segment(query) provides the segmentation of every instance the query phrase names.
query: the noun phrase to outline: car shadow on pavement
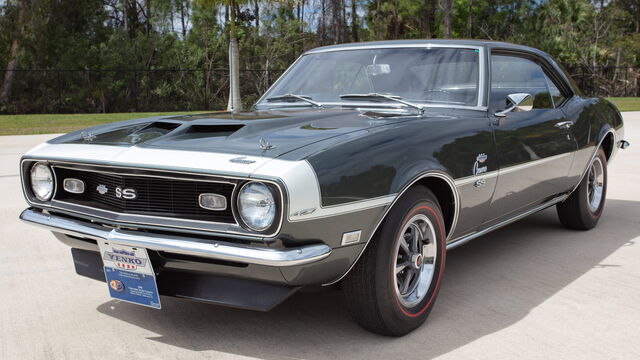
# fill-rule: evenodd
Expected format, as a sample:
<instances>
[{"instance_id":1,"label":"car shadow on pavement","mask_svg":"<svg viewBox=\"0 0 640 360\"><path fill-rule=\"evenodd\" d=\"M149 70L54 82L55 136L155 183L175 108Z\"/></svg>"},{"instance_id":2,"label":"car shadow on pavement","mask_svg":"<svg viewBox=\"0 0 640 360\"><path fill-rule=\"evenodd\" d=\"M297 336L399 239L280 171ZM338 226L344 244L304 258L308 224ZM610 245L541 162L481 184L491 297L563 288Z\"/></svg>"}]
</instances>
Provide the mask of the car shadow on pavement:
<instances>
[{"instance_id":1,"label":"car shadow on pavement","mask_svg":"<svg viewBox=\"0 0 640 360\"><path fill-rule=\"evenodd\" d=\"M590 270L598 271L612 265L604 260L621 247L634 245L633 239L640 235L640 227L637 218L640 202L608 199L606 212L597 228L586 232L572 231L562 228L553 209L549 209L473 241L448 253L444 284L431 316L423 326L403 338L389 338L372 334L358 327L347 314L341 291L296 294L271 312L263 313L226 308L163 297L163 309L159 311L113 300L98 306L99 312L158 334L152 340L195 351L215 350L223 353L269 359L290 358L343 358L347 356L361 358L412 358L429 359L449 352L480 338L513 325L525 317L528 313Z\"/></svg>"}]
</instances>

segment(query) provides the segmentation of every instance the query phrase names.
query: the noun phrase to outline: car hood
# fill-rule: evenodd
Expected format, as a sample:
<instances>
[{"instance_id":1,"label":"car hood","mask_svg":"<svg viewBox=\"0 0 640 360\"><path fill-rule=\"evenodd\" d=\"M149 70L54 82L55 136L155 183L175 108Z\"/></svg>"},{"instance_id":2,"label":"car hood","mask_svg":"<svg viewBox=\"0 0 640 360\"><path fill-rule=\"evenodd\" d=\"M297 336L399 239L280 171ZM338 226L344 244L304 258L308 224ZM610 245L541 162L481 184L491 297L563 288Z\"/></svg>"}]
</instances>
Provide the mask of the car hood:
<instances>
[{"instance_id":1,"label":"car hood","mask_svg":"<svg viewBox=\"0 0 640 360\"><path fill-rule=\"evenodd\" d=\"M235 114L225 112L206 114L149 118L126 121L98 126L74 132L51 140L51 144L91 144L124 147L137 147L221 153L274 158L302 147L334 137L352 134L355 136L369 128L384 125L391 121L397 122L407 118L394 117L390 118L371 116L355 110L327 110L283 111L263 111Z\"/></svg>"}]
</instances>

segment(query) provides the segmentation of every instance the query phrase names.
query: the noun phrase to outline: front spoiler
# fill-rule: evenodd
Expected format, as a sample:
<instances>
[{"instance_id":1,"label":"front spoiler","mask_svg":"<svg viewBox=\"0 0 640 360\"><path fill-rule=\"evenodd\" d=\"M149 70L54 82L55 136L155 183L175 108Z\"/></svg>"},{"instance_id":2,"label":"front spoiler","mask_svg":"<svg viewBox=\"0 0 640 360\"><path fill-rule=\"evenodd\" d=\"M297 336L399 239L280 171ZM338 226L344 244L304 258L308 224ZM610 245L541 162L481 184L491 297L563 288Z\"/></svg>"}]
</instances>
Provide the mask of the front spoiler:
<instances>
[{"instance_id":1,"label":"front spoiler","mask_svg":"<svg viewBox=\"0 0 640 360\"><path fill-rule=\"evenodd\" d=\"M197 238L183 236L160 234L151 234L143 232L110 228L94 223L44 213L32 207L21 212L20 219L26 222L46 228L52 231L75 237L86 238L98 241L107 241L134 247L140 247L152 250L232 262L279 267L284 267L308 264L324 259L331 254L331 248L324 244L315 244L280 250L260 247L256 247L217 241L213 242Z\"/></svg>"}]
</instances>

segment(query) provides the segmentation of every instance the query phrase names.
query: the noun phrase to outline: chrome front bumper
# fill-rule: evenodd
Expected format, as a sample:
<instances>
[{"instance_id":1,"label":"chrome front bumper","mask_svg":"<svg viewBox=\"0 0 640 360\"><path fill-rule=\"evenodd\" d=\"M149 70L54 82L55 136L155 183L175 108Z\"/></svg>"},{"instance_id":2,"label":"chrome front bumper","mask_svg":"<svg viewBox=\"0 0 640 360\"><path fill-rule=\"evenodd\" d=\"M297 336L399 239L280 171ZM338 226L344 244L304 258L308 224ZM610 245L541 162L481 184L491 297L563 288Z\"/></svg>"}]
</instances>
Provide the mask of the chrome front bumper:
<instances>
[{"instance_id":1,"label":"chrome front bumper","mask_svg":"<svg viewBox=\"0 0 640 360\"><path fill-rule=\"evenodd\" d=\"M35 209L31 208L23 211L19 218L23 221L46 228L54 232L62 233L71 236L99 241L107 241L129 246L145 248L151 250L202 257L212 259L259 265L282 267L302 265L322 260L330 255L332 249L324 244L317 244L279 250L266 248L249 246L217 241L209 241L197 238L148 233L129 230L107 228L101 225L85 221L47 214Z\"/></svg>"}]
</instances>

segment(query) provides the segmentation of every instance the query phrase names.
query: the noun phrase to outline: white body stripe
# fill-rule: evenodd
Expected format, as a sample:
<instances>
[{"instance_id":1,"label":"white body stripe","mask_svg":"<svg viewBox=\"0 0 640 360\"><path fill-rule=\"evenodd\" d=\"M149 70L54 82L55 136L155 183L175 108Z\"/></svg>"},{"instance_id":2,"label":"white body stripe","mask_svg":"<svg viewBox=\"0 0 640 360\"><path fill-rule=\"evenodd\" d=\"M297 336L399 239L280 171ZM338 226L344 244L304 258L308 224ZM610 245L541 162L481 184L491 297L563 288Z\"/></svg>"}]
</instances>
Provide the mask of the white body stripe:
<instances>
[{"instance_id":1,"label":"white body stripe","mask_svg":"<svg viewBox=\"0 0 640 360\"><path fill-rule=\"evenodd\" d=\"M264 157L247 156L243 159L256 162L248 164L230 162L231 159L243 156L235 154L223 154L219 153L137 147L124 147L103 145L81 144L54 144L44 143L26 153L26 156L42 159L54 160L134 167L192 172L222 175L233 175L247 177L259 167L270 161L287 162L282 160L276 160Z\"/></svg>"},{"instance_id":2,"label":"white body stripe","mask_svg":"<svg viewBox=\"0 0 640 360\"><path fill-rule=\"evenodd\" d=\"M387 205L395 199L395 194L336 206L322 207L320 189L315 172L307 161L292 161L253 156L245 156L237 154L229 154L136 147L125 147L85 144L54 144L44 143L29 151L25 156L46 160L53 160L152 169L180 171L225 176L261 179L280 179L286 187L288 203L287 218L291 221L303 221L342 214ZM236 163L229 160L239 157L254 163Z\"/></svg>"},{"instance_id":3,"label":"white body stripe","mask_svg":"<svg viewBox=\"0 0 640 360\"><path fill-rule=\"evenodd\" d=\"M570 152L530 161L521 164L508 167L498 170L491 171L477 175L470 176L456 179L454 184L458 187L474 182L480 179L487 179L521 170L548 162L556 160L568 156L572 156L574 153Z\"/></svg>"},{"instance_id":4,"label":"white body stripe","mask_svg":"<svg viewBox=\"0 0 640 360\"><path fill-rule=\"evenodd\" d=\"M535 166L552 161L569 156L573 156L573 152L569 152L557 155L556 155L535 160L526 162L522 164L512 166L499 170L499 174L506 174L525 169L530 167Z\"/></svg>"},{"instance_id":5,"label":"white body stripe","mask_svg":"<svg viewBox=\"0 0 640 360\"><path fill-rule=\"evenodd\" d=\"M346 204L322 207L320 187L314 170L307 161L292 161L245 155L136 147L126 147L86 144L54 144L44 143L29 151L26 156L43 159L91 163L109 165L192 172L215 175L223 175L260 179L279 179L286 185L288 204L287 219L292 222L304 221L338 215L388 205L394 201L398 194L392 194L376 198L351 202ZM483 178L490 178L554 160L571 154L561 154L478 175L455 179L455 186L459 187ZM239 156L253 163L238 163L229 161Z\"/></svg>"}]
</instances>

